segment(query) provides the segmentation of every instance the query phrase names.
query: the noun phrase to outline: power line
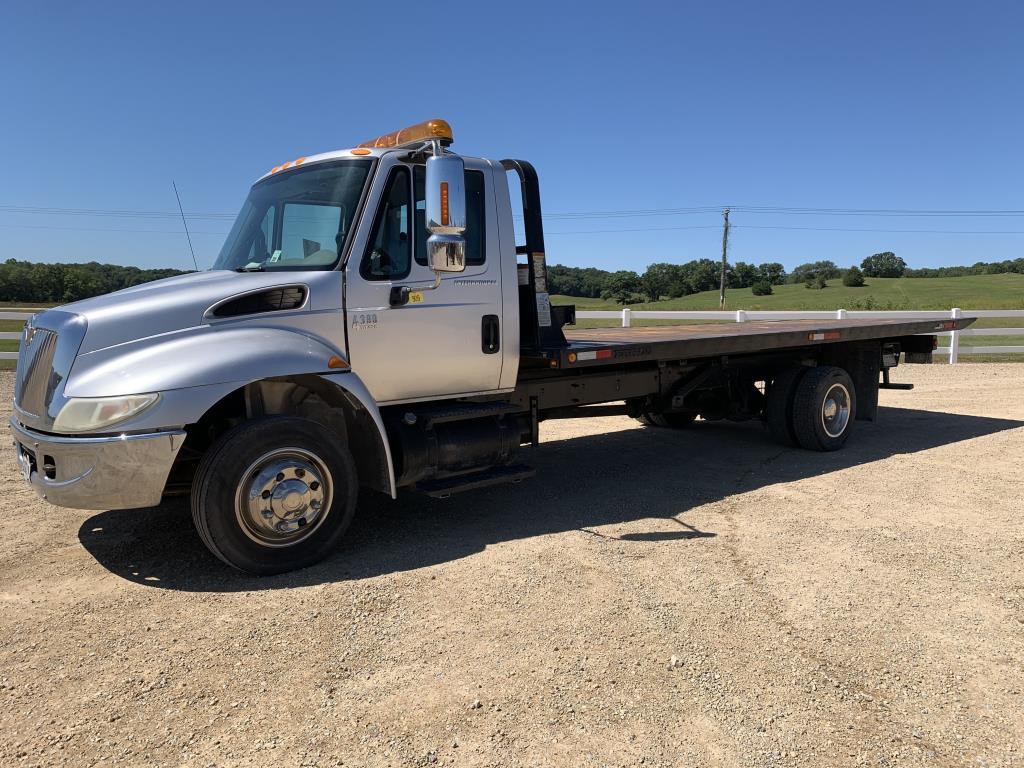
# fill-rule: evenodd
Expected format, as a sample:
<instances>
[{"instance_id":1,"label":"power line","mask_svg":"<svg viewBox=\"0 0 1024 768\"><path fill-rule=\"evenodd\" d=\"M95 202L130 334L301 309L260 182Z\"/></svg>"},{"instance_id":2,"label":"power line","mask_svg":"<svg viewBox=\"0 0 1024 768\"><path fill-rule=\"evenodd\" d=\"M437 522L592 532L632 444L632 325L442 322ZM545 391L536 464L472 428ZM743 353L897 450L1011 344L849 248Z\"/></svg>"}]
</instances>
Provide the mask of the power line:
<instances>
[{"instance_id":1,"label":"power line","mask_svg":"<svg viewBox=\"0 0 1024 768\"><path fill-rule=\"evenodd\" d=\"M732 225L733 228L754 229L773 229L795 231L807 230L814 231L896 233L937 234L1024 234L1024 230L946 230L858 228L814 227L759 225L744 225Z\"/></svg>"},{"instance_id":2,"label":"power line","mask_svg":"<svg viewBox=\"0 0 1024 768\"><path fill-rule=\"evenodd\" d=\"M175 219L180 216L179 212L171 211L155 211L112 209L89 209L4 205L0 205L0 213L30 214L37 215L59 215L101 217L150 218L168 218ZM192 212L185 215L189 218L196 219L223 220L234 220L238 214L233 213L202 213Z\"/></svg>"},{"instance_id":3,"label":"power line","mask_svg":"<svg viewBox=\"0 0 1024 768\"><path fill-rule=\"evenodd\" d=\"M935 234L1022 235L1024 230L950 230L914 229L848 228L754 225L730 223L730 229L773 229L793 231L824 231L845 232ZM105 227L68 227L62 226L0 223L0 228L57 231L104 232L133 234L166 234L181 235L181 230L142 229ZM546 231L545 235L557 236L670 231L709 229L720 229L720 225L690 225L686 226L624 228L614 228L568 231ZM224 237L229 233L225 231L218 232L190 230L191 234Z\"/></svg>"},{"instance_id":4,"label":"power line","mask_svg":"<svg viewBox=\"0 0 1024 768\"><path fill-rule=\"evenodd\" d=\"M12 229L23 229L65 231L104 232L150 234L172 234L180 236L182 230L165 230L100 227L69 227L46 225L14 224L0 223L0 227ZM215 232L190 230L191 234L216 236L225 237L229 232Z\"/></svg>"},{"instance_id":5,"label":"power line","mask_svg":"<svg viewBox=\"0 0 1024 768\"><path fill-rule=\"evenodd\" d=\"M734 212L768 215L899 217L1024 217L1024 210L1008 209L869 209L741 205L728 206ZM180 214L174 211L155 211L124 209L95 209L48 207L13 205L0 205L0 213L44 215L170 219L178 218ZM547 220L568 220L712 214L719 215L724 206L692 206L688 207L567 212L544 214ZM190 219L215 220L234 220L237 214L222 212L190 212L185 215Z\"/></svg>"},{"instance_id":6,"label":"power line","mask_svg":"<svg viewBox=\"0 0 1024 768\"><path fill-rule=\"evenodd\" d=\"M647 228L625 228L569 231L545 231L545 236L550 235L565 235L588 234L607 233L630 232L669 231L704 229L719 229L719 225L694 225L690 226L651 227Z\"/></svg>"}]
</instances>

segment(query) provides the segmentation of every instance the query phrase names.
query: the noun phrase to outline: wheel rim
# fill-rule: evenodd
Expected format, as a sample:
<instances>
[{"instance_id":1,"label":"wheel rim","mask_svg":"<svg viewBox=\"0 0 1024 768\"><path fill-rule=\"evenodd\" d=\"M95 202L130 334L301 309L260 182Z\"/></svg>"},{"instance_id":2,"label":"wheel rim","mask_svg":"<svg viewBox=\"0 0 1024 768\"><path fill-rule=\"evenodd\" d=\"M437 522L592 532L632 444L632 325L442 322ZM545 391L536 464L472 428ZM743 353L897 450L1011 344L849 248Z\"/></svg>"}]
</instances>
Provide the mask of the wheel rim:
<instances>
[{"instance_id":1,"label":"wheel rim","mask_svg":"<svg viewBox=\"0 0 1024 768\"><path fill-rule=\"evenodd\" d=\"M831 386L823 398L821 410L821 419L823 428L827 435L833 438L841 437L849 422L851 407L851 398L848 389L842 384L836 383Z\"/></svg>"},{"instance_id":2,"label":"wheel rim","mask_svg":"<svg viewBox=\"0 0 1024 768\"><path fill-rule=\"evenodd\" d=\"M310 537L323 523L330 511L333 492L332 477L323 460L312 452L299 448L283 448L268 453L253 462L243 475L236 491L236 516L240 527L249 538L262 546L273 547L285 547L292 546Z\"/></svg>"}]
</instances>

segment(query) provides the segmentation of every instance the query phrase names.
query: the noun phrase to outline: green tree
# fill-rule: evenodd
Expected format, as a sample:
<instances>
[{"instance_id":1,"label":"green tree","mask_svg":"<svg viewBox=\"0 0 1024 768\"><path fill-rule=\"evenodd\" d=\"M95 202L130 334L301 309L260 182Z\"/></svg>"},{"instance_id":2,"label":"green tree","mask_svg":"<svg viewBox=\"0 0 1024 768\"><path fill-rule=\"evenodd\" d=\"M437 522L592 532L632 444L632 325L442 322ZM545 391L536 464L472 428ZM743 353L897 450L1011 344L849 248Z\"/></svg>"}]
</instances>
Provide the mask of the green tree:
<instances>
[{"instance_id":1,"label":"green tree","mask_svg":"<svg viewBox=\"0 0 1024 768\"><path fill-rule=\"evenodd\" d=\"M841 276L841 271L835 263L829 260L822 260L815 262L807 263L799 265L793 269L789 276L789 280L793 283L813 281L820 275L826 279L834 279Z\"/></svg>"},{"instance_id":2,"label":"green tree","mask_svg":"<svg viewBox=\"0 0 1024 768\"><path fill-rule=\"evenodd\" d=\"M821 273L807 276L804 282L804 287L810 289L821 290L827 287L827 281L825 275Z\"/></svg>"},{"instance_id":3,"label":"green tree","mask_svg":"<svg viewBox=\"0 0 1024 768\"><path fill-rule=\"evenodd\" d=\"M766 281L772 285L779 285L785 282L787 276L784 268L781 263L773 262L763 263L758 266L758 276L759 280Z\"/></svg>"},{"instance_id":4,"label":"green tree","mask_svg":"<svg viewBox=\"0 0 1024 768\"><path fill-rule=\"evenodd\" d=\"M760 277L759 269L752 264L744 262L737 262L729 271L729 286L736 288L743 288L752 286Z\"/></svg>"},{"instance_id":5,"label":"green tree","mask_svg":"<svg viewBox=\"0 0 1024 768\"><path fill-rule=\"evenodd\" d=\"M609 276L607 287L602 294L602 298L615 301L620 304L626 304L634 302L641 296L641 286L640 277L636 272L622 270L613 273Z\"/></svg>"},{"instance_id":6,"label":"green tree","mask_svg":"<svg viewBox=\"0 0 1024 768\"><path fill-rule=\"evenodd\" d=\"M641 279L642 290L652 302L662 297L674 298L683 295L685 291L680 265L665 263L656 263L648 266Z\"/></svg>"},{"instance_id":7,"label":"green tree","mask_svg":"<svg viewBox=\"0 0 1024 768\"><path fill-rule=\"evenodd\" d=\"M904 260L889 251L874 254L864 259L861 264L861 268L867 277L902 277L906 271L906 264Z\"/></svg>"},{"instance_id":8,"label":"green tree","mask_svg":"<svg viewBox=\"0 0 1024 768\"><path fill-rule=\"evenodd\" d=\"M707 258L689 262L682 266L683 281L687 288L686 293L695 293L707 290L713 290L719 288L721 264Z\"/></svg>"},{"instance_id":9,"label":"green tree","mask_svg":"<svg viewBox=\"0 0 1024 768\"><path fill-rule=\"evenodd\" d=\"M852 266L844 273L842 281L844 286L849 287L861 287L865 285L864 274L858 267Z\"/></svg>"},{"instance_id":10,"label":"green tree","mask_svg":"<svg viewBox=\"0 0 1024 768\"><path fill-rule=\"evenodd\" d=\"M754 283L751 287L753 295L758 296L763 296L772 295L773 291L772 284L768 281L763 279Z\"/></svg>"}]
</instances>

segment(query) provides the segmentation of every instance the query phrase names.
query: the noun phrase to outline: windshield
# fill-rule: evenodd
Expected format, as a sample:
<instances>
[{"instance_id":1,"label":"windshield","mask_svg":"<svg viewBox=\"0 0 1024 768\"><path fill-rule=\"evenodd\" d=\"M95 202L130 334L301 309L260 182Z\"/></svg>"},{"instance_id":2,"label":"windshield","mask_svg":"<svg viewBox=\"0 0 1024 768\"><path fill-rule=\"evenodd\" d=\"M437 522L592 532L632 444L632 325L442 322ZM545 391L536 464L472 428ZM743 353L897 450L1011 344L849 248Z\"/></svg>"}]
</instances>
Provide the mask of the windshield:
<instances>
[{"instance_id":1,"label":"windshield","mask_svg":"<svg viewBox=\"0 0 1024 768\"><path fill-rule=\"evenodd\" d=\"M254 270L328 270L336 265L343 250L372 164L371 160L347 160L329 164L319 164L269 177L252 188L212 269Z\"/></svg>"}]
</instances>

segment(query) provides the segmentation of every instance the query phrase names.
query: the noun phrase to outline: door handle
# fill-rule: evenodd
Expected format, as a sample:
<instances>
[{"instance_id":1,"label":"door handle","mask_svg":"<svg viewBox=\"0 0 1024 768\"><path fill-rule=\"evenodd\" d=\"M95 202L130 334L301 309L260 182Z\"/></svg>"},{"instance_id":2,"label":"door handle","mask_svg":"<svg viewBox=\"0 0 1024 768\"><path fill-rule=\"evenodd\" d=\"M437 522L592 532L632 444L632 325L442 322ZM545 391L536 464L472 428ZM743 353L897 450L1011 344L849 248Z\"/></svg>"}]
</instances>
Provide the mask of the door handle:
<instances>
[{"instance_id":1,"label":"door handle","mask_svg":"<svg viewBox=\"0 0 1024 768\"><path fill-rule=\"evenodd\" d=\"M409 303L411 289L407 286L394 286L390 289L389 298L389 303L391 307L396 307L403 306Z\"/></svg>"},{"instance_id":2,"label":"door handle","mask_svg":"<svg viewBox=\"0 0 1024 768\"><path fill-rule=\"evenodd\" d=\"M482 328L482 350L484 354L494 354L498 352L500 348L500 332L499 319L497 315L485 315L482 318L481 330Z\"/></svg>"}]
</instances>

